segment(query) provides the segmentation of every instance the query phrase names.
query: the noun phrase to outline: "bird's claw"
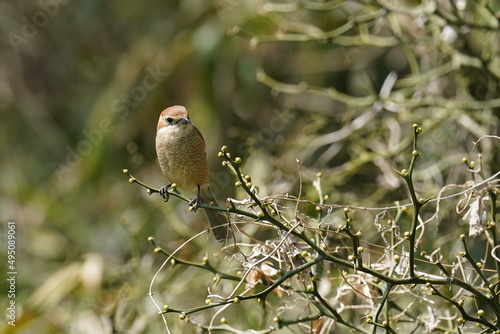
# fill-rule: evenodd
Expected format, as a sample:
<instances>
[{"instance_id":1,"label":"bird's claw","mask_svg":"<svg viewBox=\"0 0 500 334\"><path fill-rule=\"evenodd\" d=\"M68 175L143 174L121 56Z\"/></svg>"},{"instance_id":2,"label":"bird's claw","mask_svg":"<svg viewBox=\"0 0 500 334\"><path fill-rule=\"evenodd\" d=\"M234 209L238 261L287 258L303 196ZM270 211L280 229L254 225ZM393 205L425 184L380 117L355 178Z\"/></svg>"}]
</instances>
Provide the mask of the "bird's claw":
<instances>
[{"instance_id":1,"label":"bird's claw","mask_svg":"<svg viewBox=\"0 0 500 334\"><path fill-rule=\"evenodd\" d=\"M190 209L194 212L196 212L199 207L200 204L202 203L200 198L198 195L197 197L190 201L189 203Z\"/></svg>"},{"instance_id":2,"label":"bird's claw","mask_svg":"<svg viewBox=\"0 0 500 334\"><path fill-rule=\"evenodd\" d=\"M159 191L160 196L162 196L165 202L168 202L170 195L168 192L168 187L169 189L170 185L165 185L160 188Z\"/></svg>"}]
</instances>

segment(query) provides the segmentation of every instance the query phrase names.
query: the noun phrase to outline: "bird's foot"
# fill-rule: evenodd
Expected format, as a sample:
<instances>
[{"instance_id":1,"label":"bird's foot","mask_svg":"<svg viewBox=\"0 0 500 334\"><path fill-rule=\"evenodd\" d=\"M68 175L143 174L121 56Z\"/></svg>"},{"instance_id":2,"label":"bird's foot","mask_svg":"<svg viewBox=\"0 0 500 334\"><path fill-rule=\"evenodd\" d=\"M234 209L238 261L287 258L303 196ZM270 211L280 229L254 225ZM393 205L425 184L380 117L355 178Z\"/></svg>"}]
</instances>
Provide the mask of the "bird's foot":
<instances>
[{"instance_id":1,"label":"bird's foot","mask_svg":"<svg viewBox=\"0 0 500 334\"><path fill-rule=\"evenodd\" d=\"M163 186L159 189L159 193L161 197L162 196L165 202L168 202L170 195L168 192L168 188L172 185L170 184L168 185Z\"/></svg>"},{"instance_id":2,"label":"bird's foot","mask_svg":"<svg viewBox=\"0 0 500 334\"><path fill-rule=\"evenodd\" d=\"M194 198L194 199L189 202L190 210L194 212L196 212L199 207L199 206L202 202L200 197L199 195Z\"/></svg>"}]
</instances>

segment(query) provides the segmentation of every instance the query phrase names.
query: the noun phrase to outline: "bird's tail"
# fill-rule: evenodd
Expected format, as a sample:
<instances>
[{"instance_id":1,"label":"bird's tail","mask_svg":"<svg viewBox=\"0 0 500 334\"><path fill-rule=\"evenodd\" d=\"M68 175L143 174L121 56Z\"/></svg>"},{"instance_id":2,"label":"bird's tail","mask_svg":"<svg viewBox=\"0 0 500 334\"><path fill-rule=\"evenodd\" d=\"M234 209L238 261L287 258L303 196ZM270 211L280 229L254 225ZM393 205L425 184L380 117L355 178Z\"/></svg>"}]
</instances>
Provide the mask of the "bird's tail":
<instances>
[{"instance_id":1,"label":"bird's tail","mask_svg":"<svg viewBox=\"0 0 500 334\"><path fill-rule=\"evenodd\" d=\"M220 242L224 241L231 235L229 223L229 220L226 213L219 211L204 209L205 213L207 217L214 235L216 239ZM200 198L201 202L210 205L219 206L217 202L214 197L210 187L206 186L200 190Z\"/></svg>"}]
</instances>

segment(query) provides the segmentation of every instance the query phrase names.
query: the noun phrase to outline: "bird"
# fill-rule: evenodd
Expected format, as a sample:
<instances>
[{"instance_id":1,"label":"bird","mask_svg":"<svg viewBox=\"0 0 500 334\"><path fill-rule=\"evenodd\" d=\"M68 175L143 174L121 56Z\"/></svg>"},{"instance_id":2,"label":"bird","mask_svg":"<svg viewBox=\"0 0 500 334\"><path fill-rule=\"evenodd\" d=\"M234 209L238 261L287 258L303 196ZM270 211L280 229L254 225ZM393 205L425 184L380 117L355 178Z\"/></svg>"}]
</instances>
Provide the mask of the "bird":
<instances>
[{"instance_id":1,"label":"bird","mask_svg":"<svg viewBox=\"0 0 500 334\"><path fill-rule=\"evenodd\" d=\"M159 164L164 175L170 183L158 189L166 203L169 198L168 189L174 182L181 191L195 192L196 196L189 204L196 210L201 203L218 206L217 202L209 185L209 173L205 142L201 133L190 120L187 110L184 106L174 105L163 110L159 117L156 136L156 151ZM204 209L214 235L219 242L225 241L230 235L229 219L226 214L219 211Z\"/></svg>"}]
</instances>

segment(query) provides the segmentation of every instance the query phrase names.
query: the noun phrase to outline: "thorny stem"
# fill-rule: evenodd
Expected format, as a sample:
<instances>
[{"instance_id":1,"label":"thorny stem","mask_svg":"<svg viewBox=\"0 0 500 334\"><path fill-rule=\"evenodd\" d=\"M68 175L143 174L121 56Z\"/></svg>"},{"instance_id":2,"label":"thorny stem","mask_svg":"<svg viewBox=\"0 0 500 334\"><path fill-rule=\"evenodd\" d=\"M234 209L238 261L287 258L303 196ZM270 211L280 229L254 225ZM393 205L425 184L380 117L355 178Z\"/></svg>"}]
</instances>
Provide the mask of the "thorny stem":
<instances>
[{"instance_id":1,"label":"thorny stem","mask_svg":"<svg viewBox=\"0 0 500 334\"><path fill-rule=\"evenodd\" d=\"M324 316L321 314L316 314L305 317L293 319L294 320L281 320L280 318L279 324L280 328L282 327L300 323L302 323L317 320L322 318Z\"/></svg>"},{"instance_id":2,"label":"thorny stem","mask_svg":"<svg viewBox=\"0 0 500 334\"><path fill-rule=\"evenodd\" d=\"M256 299L260 300L264 302L267 295L273 291L280 286L286 281L292 277L298 274L323 260L319 257L318 257L313 260L304 264L303 265L291 270L283 272L280 278L278 278L275 282L265 289L259 293L247 296L238 296L224 301L196 307L189 309L181 310L170 308L164 311L163 313L169 313L171 312L184 314L186 315L204 310L232 303L238 303L243 300Z\"/></svg>"},{"instance_id":3,"label":"thorny stem","mask_svg":"<svg viewBox=\"0 0 500 334\"><path fill-rule=\"evenodd\" d=\"M488 189L488 193L490 198L490 227L489 229L491 238L493 243L490 247L495 248L498 244L498 237L496 231L496 209L497 193L492 189ZM499 303L500 289L500 284L497 282L494 289L494 297L497 303ZM497 273L497 277L500 278L500 262L495 260L495 264ZM497 324L498 326L500 323L500 317ZM497 255L496 249L495 254Z\"/></svg>"},{"instance_id":4,"label":"thorny stem","mask_svg":"<svg viewBox=\"0 0 500 334\"><path fill-rule=\"evenodd\" d=\"M491 301L487 303L491 306L497 317L497 319L500 319L500 306L498 303L498 298L495 294L495 289L491 283L488 280L481 269L471 256L464 236L461 236L462 243L464 248L464 253L463 255L468 261L470 263L489 291L491 295Z\"/></svg>"},{"instance_id":5,"label":"thorny stem","mask_svg":"<svg viewBox=\"0 0 500 334\"><path fill-rule=\"evenodd\" d=\"M177 264L181 264L199 268L209 271L217 275L221 279L226 279L236 281L240 281L240 277L220 272L207 261L209 260L205 260L201 263L194 262L181 259L177 257L173 256L162 248L158 247L155 241L151 236L148 240L154 248L155 253L161 253L171 258L172 266Z\"/></svg>"},{"instance_id":6,"label":"thorny stem","mask_svg":"<svg viewBox=\"0 0 500 334\"><path fill-rule=\"evenodd\" d=\"M313 282L313 288L311 292L312 296L312 300L317 309L320 310L323 316L328 316L334 319L339 323L343 324L348 327L362 333L369 333L355 326L348 321L347 321L327 302L321 295L317 289L317 283L315 279Z\"/></svg>"},{"instance_id":7,"label":"thorny stem","mask_svg":"<svg viewBox=\"0 0 500 334\"><path fill-rule=\"evenodd\" d=\"M131 175L127 168L121 171L129 177L129 183L136 183L145 188L148 194L150 195L154 193L160 193L160 189L152 187L148 185ZM167 192L169 196L170 195L178 198L187 203L189 203L193 200L185 196L175 188L171 188L171 190ZM223 207L215 206L203 203L199 203L198 207L200 208L218 211L223 211L227 213L228 209ZM235 210L230 212L239 213L239 210Z\"/></svg>"},{"instance_id":8,"label":"thorny stem","mask_svg":"<svg viewBox=\"0 0 500 334\"><path fill-rule=\"evenodd\" d=\"M412 156L408 170L397 171L404 179L408 187L411 200L413 208L414 209L412 219L411 226L409 234L405 236L408 240L410 244L409 249L409 273L410 277L415 277L415 253L416 247L415 243L416 237L416 231L418 226L420 210L422 207L429 199L425 200L418 199L414 187L412 178L416 160L420 153L417 149L417 139L422 130L417 124L413 125L414 132L414 136Z\"/></svg>"},{"instance_id":9,"label":"thorny stem","mask_svg":"<svg viewBox=\"0 0 500 334\"><path fill-rule=\"evenodd\" d=\"M372 333L376 333L377 326L382 326L380 327L388 328L389 324L385 325L379 324L378 321L379 316L384 306L387 302L389 295L390 291L392 290L393 286L392 284L386 284L385 290L384 290L382 298L375 312L373 323L374 325Z\"/></svg>"},{"instance_id":10,"label":"thorny stem","mask_svg":"<svg viewBox=\"0 0 500 334\"><path fill-rule=\"evenodd\" d=\"M462 317L465 321L471 321L482 324L483 325L488 327L493 330L497 329L494 325L487 321L483 318L478 317L474 317L468 314L464 308L462 302L458 302L450 298L443 294L437 289L430 284L428 284L428 285L431 290L431 294L436 295L450 303L456 307L459 311Z\"/></svg>"}]
</instances>

